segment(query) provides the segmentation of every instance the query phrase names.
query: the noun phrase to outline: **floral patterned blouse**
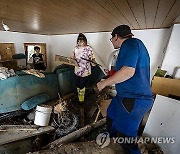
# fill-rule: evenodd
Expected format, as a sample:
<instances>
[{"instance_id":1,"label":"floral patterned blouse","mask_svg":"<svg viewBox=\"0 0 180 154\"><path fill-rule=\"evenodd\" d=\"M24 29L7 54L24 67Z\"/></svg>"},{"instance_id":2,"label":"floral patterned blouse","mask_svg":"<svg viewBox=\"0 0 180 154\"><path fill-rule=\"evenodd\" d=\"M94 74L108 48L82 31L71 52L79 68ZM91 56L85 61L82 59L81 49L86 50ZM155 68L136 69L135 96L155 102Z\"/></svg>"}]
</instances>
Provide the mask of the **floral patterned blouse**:
<instances>
[{"instance_id":1,"label":"floral patterned blouse","mask_svg":"<svg viewBox=\"0 0 180 154\"><path fill-rule=\"evenodd\" d=\"M95 58L93 52L92 48L90 46L80 47L76 46L73 50L73 56L76 60L78 64L78 68L76 65L75 68L75 73L77 76L84 77L89 76L91 73L91 63L89 61L83 60L85 59L90 60L94 59ZM81 58L85 58L83 59Z\"/></svg>"}]
</instances>

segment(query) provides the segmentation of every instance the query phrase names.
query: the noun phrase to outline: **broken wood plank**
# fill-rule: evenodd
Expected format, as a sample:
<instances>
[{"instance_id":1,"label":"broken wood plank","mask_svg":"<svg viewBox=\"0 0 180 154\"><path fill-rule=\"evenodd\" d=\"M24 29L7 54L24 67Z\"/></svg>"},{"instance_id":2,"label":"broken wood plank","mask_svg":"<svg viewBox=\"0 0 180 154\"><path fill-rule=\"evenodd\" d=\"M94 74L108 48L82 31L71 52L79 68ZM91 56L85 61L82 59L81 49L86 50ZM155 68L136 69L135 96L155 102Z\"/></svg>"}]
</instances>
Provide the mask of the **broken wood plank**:
<instances>
[{"instance_id":1,"label":"broken wood plank","mask_svg":"<svg viewBox=\"0 0 180 154\"><path fill-rule=\"evenodd\" d=\"M0 132L0 145L1 145L12 142L27 138L41 134L55 130L54 129L54 128L50 126L44 127L38 127L37 126L33 125L34 127L34 128L32 126L32 129L38 128L36 129L38 130L25 130L18 131L17 126L16 124L15 127L16 125L15 129L16 128L14 131L10 131ZM13 129L11 124L11 129L10 127L8 128L12 130ZM18 128L21 129L29 129L27 128Z\"/></svg>"},{"instance_id":2,"label":"broken wood plank","mask_svg":"<svg viewBox=\"0 0 180 154\"><path fill-rule=\"evenodd\" d=\"M30 126L32 125L1 125L0 128L0 132L13 131L21 131L25 130L24 131L26 130L31 131L29 130L33 131L31 130L37 130L38 128L38 126L34 125Z\"/></svg>"},{"instance_id":3,"label":"broken wood plank","mask_svg":"<svg viewBox=\"0 0 180 154\"><path fill-rule=\"evenodd\" d=\"M84 125L84 108L81 107L80 110L80 126L81 128L84 127L85 123Z\"/></svg>"},{"instance_id":4,"label":"broken wood plank","mask_svg":"<svg viewBox=\"0 0 180 154\"><path fill-rule=\"evenodd\" d=\"M36 125L1 125L0 128L0 130L4 130L13 129L37 129L40 127Z\"/></svg>"},{"instance_id":5,"label":"broken wood plank","mask_svg":"<svg viewBox=\"0 0 180 154\"><path fill-rule=\"evenodd\" d=\"M98 106L96 105L94 106L92 106L92 107L88 113L87 112L87 117L92 118L92 117L98 108Z\"/></svg>"},{"instance_id":6,"label":"broken wood plank","mask_svg":"<svg viewBox=\"0 0 180 154\"><path fill-rule=\"evenodd\" d=\"M42 149L46 149L53 148L62 144L64 144L72 141L82 136L83 136L93 130L105 124L106 122L106 118L99 120L98 122L87 125L84 127L69 134L65 136L50 143Z\"/></svg>"},{"instance_id":7,"label":"broken wood plank","mask_svg":"<svg viewBox=\"0 0 180 154\"><path fill-rule=\"evenodd\" d=\"M100 109L99 109L94 122L96 123L100 114Z\"/></svg>"},{"instance_id":8,"label":"broken wood plank","mask_svg":"<svg viewBox=\"0 0 180 154\"><path fill-rule=\"evenodd\" d=\"M23 128L16 128L14 129L8 129L0 130L0 132L13 131L30 131L37 130L37 129Z\"/></svg>"},{"instance_id":9,"label":"broken wood plank","mask_svg":"<svg viewBox=\"0 0 180 154\"><path fill-rule=\"evenodd\" d=\"M55 55L55 61L60 63L61 64L65 64L74 66L78 66L77 61L76 60L72 58L59 55Z\"/></svg>"},{"instance_id":10,"label":"broken wood plank","mask_svg":"<svg viewBox=\"0 0 180 154\"><path fill-rule=\"evenodd\" d=\"M72 97L76 96L75 93L72 92L64 96L62 96L63 101L64 100L66 100Z\"/></svg>"},{"instance_id":11,"label":"broken wood plank","mask_svg":"<svg viewBox=\"0 0 180 154\"><path fill-rule=\"evenodd\" d=\"M84 122L84 108L82 106L80 109L80 128L84 127L85 123ZM79 139L82 141L84 141L84 136L83 136Z\"/></svg>"}]
</instances>

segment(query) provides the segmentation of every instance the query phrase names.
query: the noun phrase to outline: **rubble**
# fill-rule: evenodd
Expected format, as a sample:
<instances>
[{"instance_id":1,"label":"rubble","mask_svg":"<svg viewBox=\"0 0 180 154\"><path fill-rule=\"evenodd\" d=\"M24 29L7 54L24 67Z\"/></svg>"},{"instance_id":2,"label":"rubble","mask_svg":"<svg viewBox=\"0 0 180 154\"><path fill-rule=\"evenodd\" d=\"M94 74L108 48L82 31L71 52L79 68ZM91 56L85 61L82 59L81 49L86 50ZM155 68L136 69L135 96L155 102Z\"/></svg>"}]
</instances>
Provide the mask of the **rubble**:
<instances>
[{"instance_id":1,"label":"rubble","mask_svg":"<svg viewBox=\"0 0 180 154\"><path fill-rule=\"evenodd\" d=\"M151 143L139 143L138 145L140 149L142 154L164 154L164 153L160 148L158 145Z\"/></svg>"},{"instance_id":2,"label":"rubble","mask_svg":"<svg viewBox=\"0 0 180 154\"><path fill-rule=\"evenodd\" d=\"M56 102L59 103L55 106L54 107L54 113L52 115L51 121L50 125L56 129L55 131L57 136L57 137L61 137L66 135L78 129L79 124L79 120L78 116L71 111L71 113L68 108L68 104L67 101L63 100L60 96L59 94L59 100Z\"/></svg>"},{"instance_id":3,"label":"rubble","mask_svg":"<svg viewBox=\"0 0 180 154\"><path fill-rule=\"evenodd\" d=\"M85 103L80 106L77 102L77 100L75 96L69 97L69 96L65 99L60 98L59 100L51 104L54 108L50 121L50 126L44 127L50 131L42 131L43 127L35 126L33 125L34 115L34 110L28 111L19 111L0 115L0 120L4 125L11 124L13 128L8 128L8 132L12 132L25 133L21 135L21 139L26 138L32 138L32 153L35 154L45 153L50 154L58 153L73 154L80 154L78 153L89 154L91 150L93 154L106 153L119 154L123 153L121 146L113 143L103 149L99 147L95 141L98 134L106 131L105 123L106 121L105 117L106 113L105 111L112 97L107 96L108 89L100 93L96 92L95 89L91 89L92 91L86 96L87 100ZM139 144L142 154L163 154L162 150L158 146L148 143L144 144ZM3 126L4 127L0 127L2 133L6 134L7 127ZM14 138L19 138L15 133ZM80 142L82 138L83 136L83 142ZM37 131L42 132L37 134Z\"/></svg>"},{"instance_id":4,"label":"rubble","mask_svg":"<svg viewBox=\"0 0 180 154\"><path fill-rule=\"evenodd\" d=\"M110 143L107 147L102 148L94 141L86 141L84 142L80 142L70 143L62 145L59 146L53 149L44 150L36 152L30 153L27 154L124 154L122 148L119 144Z\"/></svg>"},{"instance_id":5,"label":"rubble","mask_svg":"<svg viewBox=\"0 0 180 154\"><path fill-rule=\"evenodd\" d=\"M105 124L106 120L105 118L103 119L102 119L99 121L98 122L87 125L85 127L81 128L80 129L73 132L63 137L48 144L45 148L45 149L54 147L55 146L56 146L66 143L70 142L84 135L97 128Z\"/></svg>"}]
</instances>

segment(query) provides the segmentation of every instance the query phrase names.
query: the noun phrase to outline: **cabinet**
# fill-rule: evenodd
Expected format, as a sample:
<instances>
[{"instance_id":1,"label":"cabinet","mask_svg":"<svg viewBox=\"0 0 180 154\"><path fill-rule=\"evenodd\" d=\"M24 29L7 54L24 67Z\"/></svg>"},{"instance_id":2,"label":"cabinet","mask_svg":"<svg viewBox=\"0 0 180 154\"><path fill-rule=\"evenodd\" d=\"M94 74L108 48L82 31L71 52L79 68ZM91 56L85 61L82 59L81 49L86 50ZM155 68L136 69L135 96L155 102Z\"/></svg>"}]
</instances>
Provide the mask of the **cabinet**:
<instances>
[{"instance_id":1,"label":"cabinet","mask_svg":"<svg viewBox=\"0 0 180 154\"><path fill-rule=\"evenodd\" d=\"M153 93L165 96L173 95L178 96L180 97L180 80L176 79L173 79L161 77L157 77L155 76L152 81L152 89Z\"/></svg>"},{"instance_id":2,"label":"cabinet","mask_svg":"<svg viewBox=\"0 0 180 154\"><path fill-rule=\"evenodd\" d=\"M0 43L0 53L1 57L0 55L1 59L0 60L1 66L6 67L10 69L13 68L11 69L15 69L17 68L17 64L16 60L12 59L12 56L15 54L14 43Z\"/></svg>"}]
</instances>

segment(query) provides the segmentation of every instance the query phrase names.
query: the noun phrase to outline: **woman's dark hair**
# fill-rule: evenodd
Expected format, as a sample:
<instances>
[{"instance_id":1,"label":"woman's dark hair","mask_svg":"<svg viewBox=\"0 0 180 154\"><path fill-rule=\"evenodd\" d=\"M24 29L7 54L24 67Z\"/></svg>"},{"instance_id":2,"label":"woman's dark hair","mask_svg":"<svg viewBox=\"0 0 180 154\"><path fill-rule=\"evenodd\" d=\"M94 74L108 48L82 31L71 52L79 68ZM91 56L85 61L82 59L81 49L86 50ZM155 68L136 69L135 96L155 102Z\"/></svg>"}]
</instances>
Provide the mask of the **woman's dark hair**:
<instances>
[{"instance_id":1,"label":"woman's dark hair","mask_svg":"<svg viewBox=\"0 0 180 154\"><path fill-rule=\"evenodd\" d=\"M77 43L81 40L83 40L87 46L87 39L85 35L81 33L80 32L77 39Z\"/></svg>"},{"instance_id":2,"label":"woman's dark hair","mask_svg":"<svg viewBox=\"0 0 180 154\"><path fill-rule=\"evenodd\" d=\"M39 49L40 51L40 47L36 46L35 45L34 50L38 50Z\"/></svg>"}]
</instances>

